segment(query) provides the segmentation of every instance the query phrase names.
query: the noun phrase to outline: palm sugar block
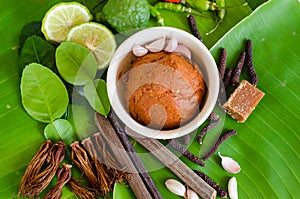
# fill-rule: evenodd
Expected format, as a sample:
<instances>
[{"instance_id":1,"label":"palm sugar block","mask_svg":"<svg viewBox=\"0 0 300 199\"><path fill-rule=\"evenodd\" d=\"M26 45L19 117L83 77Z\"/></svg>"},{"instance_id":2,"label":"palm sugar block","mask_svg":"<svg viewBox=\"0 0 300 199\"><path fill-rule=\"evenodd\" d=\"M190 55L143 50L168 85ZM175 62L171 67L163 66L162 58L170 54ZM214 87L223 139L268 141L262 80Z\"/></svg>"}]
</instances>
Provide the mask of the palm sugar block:
<instances>
[{"instance_id":1,"label":"palm sugar block","mask_svg":"<svg viewBox=\"0 0 300 199\"><path fill-rule=\"evenodd\" d=\"M246 80L242 80L238 87L236 89L230 96L226 103L223 105L223 109L233 118L239 122L243 123L248 117L255 108L264 95L264 93L254 86L247 81Z\"/></svg>"}]
</instances>

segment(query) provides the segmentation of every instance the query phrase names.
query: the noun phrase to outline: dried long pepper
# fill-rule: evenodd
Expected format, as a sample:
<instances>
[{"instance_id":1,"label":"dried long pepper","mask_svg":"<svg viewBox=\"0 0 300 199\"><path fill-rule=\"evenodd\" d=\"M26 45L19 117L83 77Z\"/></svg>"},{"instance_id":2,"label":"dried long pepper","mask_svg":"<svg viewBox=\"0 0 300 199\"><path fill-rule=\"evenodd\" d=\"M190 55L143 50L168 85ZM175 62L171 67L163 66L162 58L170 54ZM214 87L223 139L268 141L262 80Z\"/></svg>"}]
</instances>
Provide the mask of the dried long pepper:
<instances>
[{"instance_id":1,"label":"dried long pepper","mask_svg":"<svg viewBox=\"0 0 300 199\"><path fill-rule=\"evenodd\" d=\"M184 156L193 162L203 167L204 165L205 167L205 163L202 161L196 156L189 151L184 147L179 144L176 140L172 139L168 140L169 145Z\"/></svg>"},{"instance_id":2,"label":"dried long pepper","mask_svg":"<svg viewBox=\"0 0 300 199\"><path fill-rule=\"evenodd\" d=\"M247 40L246 47L246 53L245 62L248 68L248 72L250 76L250 81L252 85L256 86L258 83L258 77L254 69L253 61L252 48L252 42L249 38L249 40Z\"/></svg>"},{"instance_id":3,"label":"dried long pepper","mask_svg":"<svg viewBox=\"0 0 300 199\"><path fill-rule=\"evenodd\" d=\"M202 144L203 140L203 138L208 131L217 126L220 122L220 120L218 119L216 120L215 120L211 122L204 126L198 135L198 143L201 144Z\"/></svg>"},{"instance_id":4,"label":"dried long pepper","mask_svg":"<svg viewBox=\"0 0 300 199\"><path fill-rule=\"evenodd\" d=\"M245 57L246 53L243 51L235 68L233 71L231 82L233 86L237 86L239 83L240 77L245 61Z\"/></svg>"},{"instance_id":5,"label":"dried long pepper","mask_svg":"<svg viewBox=\"0 0 300 199\"><path fill-rule=\"evenodd\" d=\"M205 160L206 160L213 155L221 144L230 137L238 133L237 132L236 130L230 130L226 132L217 140L217 141L213 147L203 158Z\"/></svg>"},{"instance_id":6,"label":"dried long pepper","mask_svg":"<svg viewBox=\"0 0 300 199\"><path fill-rule=\"evenodd\" d=\"M203 180L217 191L217 195L222 198L227 198L228 194L224 189L223 189L215 182L208 176L202 172L200 171L194 171L197 175L201 177Z\"/></svg>"},{"instance_id":7,"label":"dried long pepper","mask_svg":"<svg viewBox=\"0 0 300 199\"><path fill-rule=\"evenodd\" d=\"M192 15L188 15L188 23L190 27L191 31L192 34L198 39L202 42L203 40L200 33L198 28L197 27L196 20L194 16Z\"/></svg>"}]
</instances>

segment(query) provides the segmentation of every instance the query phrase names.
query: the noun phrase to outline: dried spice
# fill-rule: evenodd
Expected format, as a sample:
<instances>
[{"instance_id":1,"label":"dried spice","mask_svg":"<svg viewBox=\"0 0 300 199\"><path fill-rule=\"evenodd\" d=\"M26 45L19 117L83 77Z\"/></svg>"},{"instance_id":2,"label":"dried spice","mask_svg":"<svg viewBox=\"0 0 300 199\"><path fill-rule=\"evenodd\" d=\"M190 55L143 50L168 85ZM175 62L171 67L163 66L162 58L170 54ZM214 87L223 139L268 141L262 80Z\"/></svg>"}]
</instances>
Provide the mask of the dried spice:
<instances>
[{"instance_id":1,"label":"dried spice","mask_svg":"<svg viewBox=\"0 0 300 199\"><path fill-rule=\"evenodd\" d=\"M81 185L78 181L73 178L71 178L67 184L67 185L69 188L78 198L83 199L93 199L97 198L95 191L91 189Z\"/></svg>"},{"instance_id":2,"label":"dried spice","mask_svg":"<svg viewBox=\"0 0 300 199\"><path fill-rule=\"evenodd\" d=\"M111 189L111 185L110 178L106 170L105 166L101 163L96 151L90 138L86 138L86 139L82 141L82 145L83 145L85 149L88 153L91 158L91 163L94 169L95 175L97 178L97 182L99 182L99 187L100 191L104 194L107 194Z\"/></svg>"},{"instance_id":3,"label":"dried spice","mask_svg":"<svg viewBox=\"0 0 300 199\"><path fill-rule=\"evenodd\" d=\"M50 191L42 198L45 199L60 199L62 195L62 189L65 184L71 179L71 170L72 166L67 164L63 164L62 168L58 169L57 174L58 181L56 185L50 189Z\"/></svg>"},{"instance_id":4,"label":"dried spice","mask_svg":"<svg viewBox=\"0 0 300 199\"><path fill-rule=\"evenodd\" d=\"M96 144L94 144L90 138L88 138L82 141L82 143L86 150L89 154L92 159L92 163L95 169L96 175L101 185L100 189L102 194L106 194L111 191L113 190L114 183L116 182L120 182L123 180L121 179L126 179L126 174L120 170L116 170L117 163L114 157L110 154L109 149L107 149L105 142L100 138L102 134L98 133L97 132L94 136L95 140L96 140Z\"/></svg>"},{"instance_id":5,"label":"dried spice","mask_svg":"<svg viewBox=\"0 0 300 199\"><path fill-rule=\"evenodd\" d=\"M240 78L241 73L245 62L245 57L246 53L244 52L242 52L238 62L233 72L231 82L232 86L237 86L239 84Z\"/></svg>"},{"instance_id":6,"label":"dried spice","mask_svg":"<svg viewBox=\"0 0 300 199\"><path fill-rule=\"evenodd\" d=\"M256 86L258 83L258 77L254 69L253 61L252 48L252 41L249 39L246 44L246 49L245 62L248 68L248 72L250 76L250 81L252 85Z\"/></svg>"},{"instance_id":7,"label":"dried spice","mask_svg":"<svg viewBox=\"0 0 300 199\"><path fill-rule=\"evenodd\" d=\"M214 121L219 120L219 115L214 112L210 112L212 113L208 116L208 118L210 121Z\"/></svg>"},{"instance_id":8,"label":"dried spice","mask_svg":"<svg viewBox=\"0 0 300 199\"><path fill-rule=\"evenodd\" d=\"M218 120L213 121L204 126L198 135L198 143L201 144L203 143L203 138L208 131L217 126L220 122L219 118Z\"/></svg>"},{"instance_id":9,"label":"dried spice","mask_svg":"<svg viewBox=\"0 0 300 199\"><path fill-rule=\"evenodd\" d=\"M111 111L108 116L108 118L116 133L122 143L124 147L129 153L128 153L132 162L133 162L136 168L143 180L145 184L153 198L160 199L162 199L162 197L156 186L153 181L142 162L138 156L135 150L129 140L125 132L121 127L117 120L117 117L113 111Z\"/></svg>"},{"instance_id":10,"label":"dried spice","mask_svg":"<svg viewBox=\"0 0 300 199\"><path fill-rule=\"evenodd\" d=\"M200 33L197 27L196 20L194 16L192 15L188 15L188 23L190 27L191 31L192 34L198 39L202 42L203 41Z\"/></svg>"},{"instance_id":11,"label":"dried spice","mask_svg":"<svg viewBox=\"0 0 300 199\"><path fill-rule=\"evenodd\" d=\"M208 176L202 172L200 171L193 171L207 183L217 191L217 195L222 198L227 198L228 195L226 191L223 189L215 182Z\"/></svg>"},{"instance_id":12,"label":"dried spice","mask_svg":"<svg viewBox=\"0 0 300 199\"><path fill-rule=\"evenodd\" d=\"M48 186L55 174L60 164L64 158L65 146L63 142L59 142L52 145L52 142L48 139L40 148L29 164L21 181L19 189L18 194L25 197L33 197L37 196Z\"/></svg>"},{"instance_id":13,"label":"dried spice","mask_svg":"<svg viewBox=\"0 0 300 199\"><path fill-rule=\"evenodd\" d=\"M42 144L39 149L36 153L32 159L29 163L25 172L23 176L19 187L18 194L26 197L29 196L33 196L38 195L29 190L32 188L28 185L32 184L32 179L40 172L42 167L45 163L47 158L50 154L50 151L52 146L52 142L49 140L48 140Z\"/></svg>"},{"instance_id":14,"label":"dried spice","mask_svg":"<svg viewBox=\"0 0 300 199\"><path fill-rule=\"evenodd\" d=\"M168 142L172 148L173 148L180 153L190 160L199 165L203 167L204 165L205 167L205 163L202 161L196 156L189 151L178 143L176 140L172 139L168 140Z\"/></svg>"},{"instance_id":15,"label":"dried spice","mask_svg":"<svg viewBox=\"0 0 300 199\"><path fill-rule=\"evenodd\" d=\"M78 140L70 145L72 149L71 154L71 158L72 160L79 169L83 172L87 179L92 189L97 190L99 190L101 186L100 182L99 182L92 165L91 161L88 156L87 152L85 151L83 147L80 146Z\"/></svg>"},{"instance_id":16,"label":"dried spice","mask_svg":"<svg viewBox=\"0 0 300 199\"><path fill-rule=\"evenodd\" d=\"M190 143L191 139L191 138L190 134L188 134L183 136L179 139L182 144L187 145Z\"/></svg>"},{"instance_id":17,"label":"dried spice","mask_svg":"<svg viewBox=\"0 0 300 199\"><path fill-rule=\"evenodd\" d=\"M222 156L219 151L219 153L218 154L221 159L221 162L222 166L227 172L235 174L239 173L241 169L239 164L236 161L229 157L223 156Z\"/></svg>"},{"instance_id":18,"label":"dried spice","mask_svg":"<svg viewBox=\"0 0 300 199\"><path fill-rule=\"evenodd\" d=\"M218 66L219 74L220 79L223 80L224 78L226 66L227 56L227 52L225 48L222 48L221 50L221 54L219 58Z\"/></svg>"},{"instance_id":19,"label":"dried spice","mask_svg":"<svg viewBox=\"0 0 300 199\"><path fill-rule=\"evenodd\" d=\"M232 73L233 69L231 68L227 68L225 72L224 81L223 81L225 89L227 89L229 87L231 78L232 77Z\"/></svg>"},{"instance_id":20,"label":"dried spice","mask_svg":"<svg viewBox=\"0 0 300 199\"><path fill-rule=\"evenodd\" d=\"M230 137L238 133L237 132L236 130L230 130L226 132L217 140L217 141L213 147L203 158L205 160L206 160L212 155L213 155L221 144Z\"/></svg>"}]
</instances>

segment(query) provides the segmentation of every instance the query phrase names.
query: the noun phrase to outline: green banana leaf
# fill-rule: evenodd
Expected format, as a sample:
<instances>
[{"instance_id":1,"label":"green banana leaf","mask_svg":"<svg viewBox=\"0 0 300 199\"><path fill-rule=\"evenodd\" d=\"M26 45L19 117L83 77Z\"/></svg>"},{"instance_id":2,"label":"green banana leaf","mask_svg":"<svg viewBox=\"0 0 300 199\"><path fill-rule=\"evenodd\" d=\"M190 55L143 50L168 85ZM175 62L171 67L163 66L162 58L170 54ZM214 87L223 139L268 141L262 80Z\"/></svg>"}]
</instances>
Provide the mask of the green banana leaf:
<instances>
[{"instance_id":1,"label":"green banana leaf","mask_svg":"<svg viewBox=\"0 0 300 199\"><path fill-rule=\"evenodd\" d=\"M231 155L241 164L242 170L237 176L239 193L240 198L300 198L300 192L300 157L298 153L300 149L300 139L298 122L300 91L297 87L297 80L299 81L300 68L298 66L300 60L299 35L300 3L296 0L271 0L258 8L249 16L232 29L235 24L246 16L263 1L259 0L252 0L251 7L248 6L229 10L222 25L212 34L204 37L204 43L209 47L213 46L211 50L217 60L220 47L226 47L229 53L228 65L234 65L240 52L243 48L245 39L249 38L253 39L254 53L254 65L259 77L258 88L267 94L245 124L238 124L228 116L224 127L238 129L238 135L223 143L220 149L223 155ZM44 139L43 134L44 125L35 121L27 115L22 106L19 87L20 81L20 70L17 64L19 36L22 27L27 23L33 21L41 21L43 14L53 5L60 1L56 0L49 1L21 0L17 2L1 0L0 15L0 34L2 41L0 48L0 105L0 194L1 198L16 198L18 186L27 164ZM165 198L177 198L164 187L164 180L177 177L153 157L150 155L141 157L159 189ZM220 159L214 155L203 170L223 187L226 189L228 179L232 176L220 168ZM177 27L190 31L184 15L167 12L163 12L166 18L166 25ZM212 21L208 25L202 24L200 18L196 18L201 29L204 33L214 25ZM63 198L71 198L75 196L65 188ZM192 168L201 169L186 160L182 158ZM137 151L146 152L143 148L136 144ZM121 189L120 196L124 191L132 194L128 189ZM232 0L233 4L241 4L240 0Z\"/></svg>"}]
</instances>

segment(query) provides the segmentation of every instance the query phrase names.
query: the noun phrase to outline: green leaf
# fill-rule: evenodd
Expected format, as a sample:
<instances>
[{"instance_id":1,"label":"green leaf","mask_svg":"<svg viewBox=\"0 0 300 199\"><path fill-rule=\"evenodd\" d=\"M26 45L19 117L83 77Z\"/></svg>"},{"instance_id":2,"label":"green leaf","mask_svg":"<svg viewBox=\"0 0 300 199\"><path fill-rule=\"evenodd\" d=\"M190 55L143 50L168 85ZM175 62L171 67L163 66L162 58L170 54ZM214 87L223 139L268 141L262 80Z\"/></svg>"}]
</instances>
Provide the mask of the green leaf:
<instances>
[{"instance_id":1,"label":"green leaf","mask_svg":"<svg viewBox=\"0 0 300 199\"><path fill-rule=\"evenodd\" d=\"M28 114L36 120L45 123L49 123L62 116L66 110L68 103L68 96L67 91L62 81L58 78L56 74L49 69L37 63L33 63L26 66L22 74L21 83L20 88L21 86L22 103L24 107Z\"/></svg>"},{"instance_id":2,"label":"green leaf","mask_svg":"<svg viewBox=\"0 0 300 199\"><path fill-rule=\"evenodd\" d=\"M55 69L54 68L55 62L54 57L55 59L55 50L53 46L49 43L40 37L36 36L32 36L27 39L26 40L22 49L21 50L20 56L19 61L20 59L20 66L22 70L26 65L27 65L34 62L38 63L49 68Z\"/></svg>"},{"instance_id":3,"label":"green leaf","mask_svg":"<svg viewBox=\"0 0 300 199\"><path fill-rule=\"evenodd\" d=\"M134 198L134 193L132 191L129 187L119 183L115 183L114 186L113 195L113 199L118 199L129 198L134 199L135 197Z\"/></svg>"},{"instance_id":4,"label":"green leaf","mask_svg":"<svg viewBox=\"0 0 300 199\"><path fill-rule=\"evenodd\" d=\"M73 128L71 124L68 120L62 119L58 119L53 122L47 125L44 130L44 135L46 139L49 139L53 141L63 141L66 145L70 145L72 143L77 140L76 134L74 132Z\"/></svg>"},{"instance_id":5,"label":"green leaf","mask_svg":"<svg viewBox=\"0 0 300 199\"><path fill-rule=\"evenodd\" d=\"M97 69L97 62L94 56L89 50L82 46L73 42L62 42L56 51L56 56L55 54L56 59L57 67L60 74L66 81L74 85L83 85L95 77Z\"/></svg>"},{"instance_id":6,"label":"green leaf","mask_svg":"<svg viewBox=\"0 0 300 199\"><path fill-rule=\"evenodd\" d=\"M41 29L42 23L39 21L33 21L31 22L26 24L22 29L19 40L19 46L20 50L22 48L24 44L27 39L28 38L34 35L41 37L43 37L43 32L42 34Z\"/></svg>"},{"instance_id":7,"label":"green leaf","mask_svg":"<svg viewBox=\"0 0 300 199\"><path fill-rule=\"evenodd\" d=\"M110 110L110 103L108 97L106 85L106 83L104 80L100 79L93 81L91 81L84 86L83 91L84 89L84 94L90 105L99 113L105 116L107 116Z\"/></svg>"},{"instance_id":8,"label":"green leaf","mask_svg":"<svg viewBox=\"0 0 300 199\"><path fill-rule=\"evenodd\" d=\"M74 104L70 104L68 108L68 120L72 125L74 128L74 130L80 139L82 140L90 136L99 131L94 121L94 118L95 112L88 104L87 106Z\"/></svg>"}]
</instances>

